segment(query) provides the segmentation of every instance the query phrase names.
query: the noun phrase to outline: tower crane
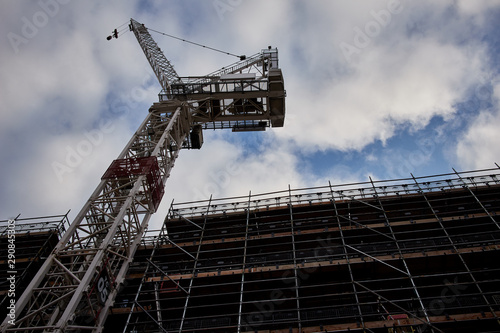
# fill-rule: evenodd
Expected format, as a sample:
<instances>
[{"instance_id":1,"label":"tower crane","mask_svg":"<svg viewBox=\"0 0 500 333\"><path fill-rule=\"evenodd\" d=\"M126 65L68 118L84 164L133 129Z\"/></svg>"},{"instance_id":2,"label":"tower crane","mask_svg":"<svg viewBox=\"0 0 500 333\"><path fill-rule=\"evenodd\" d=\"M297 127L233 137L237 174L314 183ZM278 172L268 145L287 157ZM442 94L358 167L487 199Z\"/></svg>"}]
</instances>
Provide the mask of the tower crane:
<instances>
[{"instance_id":1,"label":"tower crane","mask_svg":"<svg viewBox=\"0 0 500 333\"><path fill-rule=\"evenodd\" d=\"M285 113L285 94L283 76L278 64L278 51L269 47L256 55L241 58L238 62L207 75L196 77L180 77L153 39L145 26L131 18L129 28L134 33L162 88L158 101L151 106L146 117L126 146L105 172L97 187L16 303L16 317L14 326L8 316L1 325L1 332L101 332L110 309L123 284L126 273L153 213L157 210L164 193L164 185L182 148L199 149L203 143L202 130L230 128L234 131L249 131L264 130L268 127L283 127Z\"/></svg>"}]
</instances>

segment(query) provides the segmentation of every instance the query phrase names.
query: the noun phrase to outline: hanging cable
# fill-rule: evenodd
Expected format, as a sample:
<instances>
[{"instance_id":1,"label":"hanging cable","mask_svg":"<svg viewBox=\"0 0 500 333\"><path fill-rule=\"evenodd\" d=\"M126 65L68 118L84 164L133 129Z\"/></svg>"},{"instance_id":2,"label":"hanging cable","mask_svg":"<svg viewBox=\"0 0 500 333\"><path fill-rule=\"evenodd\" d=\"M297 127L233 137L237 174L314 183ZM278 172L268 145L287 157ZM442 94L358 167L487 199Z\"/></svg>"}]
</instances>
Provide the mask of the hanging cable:
<instances>
[{"instance_id":1,"label":"hanging cable","mask_svg":"<svg viewBox=\"0 0 500 333\"><path fill-rule=\"evenodd\" d=\"M241 56L228 52L197 43L180 38L172 35L155 30L150 28L149 28L147 29L151 31L165 36L185 42L191 44L205 48L211 50L221 53L239 58L242 61L246 59L246 55L241 55ZM125 23L113 30L112 34L107 37L107 40L111 40L113 38L118 38L118 36L122 34L125 30L130 30L126 28L119 31L117 30L119 29L127 23Z\"/></svg>"},{"instance_id":2,"label":"hanging cable","mask_svg":"<svg viewBox=\"0 0 500 333\"><path fill-rule=\"evenodd\" d=\"M111 40L113 38L118 38L118 36L129 31L128 24L128 22L126 22L115 28L112 32L112 34L107 37L107 40ZM126 24L127 26L120 30L118 30L124 26L125 26Z\"/></svg>"},{"instance_id":3,"label":"hanging cable","mask_svg":"<svg viewBox=\"0 0 500 333\"><path fill-rule=\"evenodd\" d=\"M162 32L149 28L147 29L149 30L165 36L182 41L188 43L205 48L221 53L239 58L241 60L245 60L246 56L245 55L241 55L241 56L231 53L217 49L187 40L171 35Z\"/></svg>"},{"instance_id":4,"label":"hanging cable","mask_svg":"<svg viewBox=\"0 0 500 333\"><path fill-rule=\"evenodd\" d=\"M129 23L129 21L126 21L126 22L117 27L116 29L120 29L121 27L126 26L128 27Z\"/></svg>"},{"instance_id":5,"label":"hanging cable","mask_svg":"<svg viewBox=\"0 0 500 333\"><path fill-rule=\"evenodd\" d=\"M127 26L125 27L121 30L118 31L118 34L121 35L125 34L125 33L130 31L129 27Z\"/></svg>"}]
</instances>

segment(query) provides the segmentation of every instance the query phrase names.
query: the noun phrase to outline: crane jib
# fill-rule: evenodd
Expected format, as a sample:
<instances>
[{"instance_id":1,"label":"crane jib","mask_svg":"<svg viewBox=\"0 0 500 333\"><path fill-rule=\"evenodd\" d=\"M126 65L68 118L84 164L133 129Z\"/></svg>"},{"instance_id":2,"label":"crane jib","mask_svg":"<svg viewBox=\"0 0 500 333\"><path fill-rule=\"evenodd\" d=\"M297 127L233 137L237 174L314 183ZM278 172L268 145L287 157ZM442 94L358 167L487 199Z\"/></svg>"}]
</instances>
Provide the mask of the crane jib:
<instances>
[{"instance_id":1,"label":"crane jib","mask_svg":"<svg viewBox=\"0 0 500 333\"><path fill-rule=\"evenodd\" d=\"M132 19L129 26L136 37L162 88L158 101L151 106L144 121L119 155L111 164L101 179L97 187L16 303L17 318L14 327L6 317L1 327L2 332L48 331L55 332L102 332L108 315L118 294L123 287L124 279L152 215L159 207L164 191L164 187L181 149L200 149L203 143L202 129L231 129L236 132L264 130L268 127L282 127L284 123L286 94L282 72L278 65L278 51L270 47L253 56L241 57L240 61L204 76L181 78L177 73L149 33L145 26ZM137 304L133 303L128 322ZM118 37L119 32L115 30L111 37Z\"/></svg>"}]
</instances>

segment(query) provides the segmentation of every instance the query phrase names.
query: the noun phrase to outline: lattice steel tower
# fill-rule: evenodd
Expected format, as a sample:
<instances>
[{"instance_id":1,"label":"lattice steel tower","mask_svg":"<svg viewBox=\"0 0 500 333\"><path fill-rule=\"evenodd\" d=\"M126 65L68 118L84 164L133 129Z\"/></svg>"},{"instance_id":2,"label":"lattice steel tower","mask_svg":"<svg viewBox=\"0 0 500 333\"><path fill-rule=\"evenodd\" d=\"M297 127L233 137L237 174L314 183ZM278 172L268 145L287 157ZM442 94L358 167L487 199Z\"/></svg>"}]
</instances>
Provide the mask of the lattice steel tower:
<instances>
[{"instance_id":1,"label":"lattice steel tower","mask_svg":"<svg viewBox=\"0 0 500 333\"><path fill-rule=\"evenodd\" d=\"M109 310L124 280L125 275L151 216L157 209L164 192L164 186L181 148L200 148L203 142L202 129L215 129L230 128L234 131L265 130L268 126L283 127L285 112L285 93L282 73L278 65L278 51L270 48L210 74L199 77L180 77L152 38L145 26L132 19L130 25L162 87L159 102L152 105L146 118L123 150L102 177L98 186L17 302L15 326L10 325L7 318L0 327L2 332L20 331L67 332L101 332Z\"/></svg>"}]
</instances>

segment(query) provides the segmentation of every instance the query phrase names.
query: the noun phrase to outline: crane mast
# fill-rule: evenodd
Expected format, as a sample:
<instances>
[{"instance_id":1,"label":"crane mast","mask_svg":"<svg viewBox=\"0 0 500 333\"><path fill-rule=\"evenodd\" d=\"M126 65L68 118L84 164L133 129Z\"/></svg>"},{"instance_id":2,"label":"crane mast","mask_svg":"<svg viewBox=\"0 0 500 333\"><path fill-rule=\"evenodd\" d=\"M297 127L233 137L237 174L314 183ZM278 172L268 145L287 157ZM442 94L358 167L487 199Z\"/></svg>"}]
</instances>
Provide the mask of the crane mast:
<instances>
[{"instance_id":1,"label":"crane mast","mask_svg":"<svg viewBox=\"0 0 500 333\"><path fill-rule=\"evenodd\" d=\"M102 332L105 320L123 283L128 269L152 215L157 209L164 193L164 185L182 148L200 148L203 142L202 129L215 129L230 128L234 131L251 131L283 126L285 111L285 92L282 74L278 66L277 50L269 48L255 55L207 75L198 77L179 77L146 28L131 18L130 26L159 81L162 88L159 101L151 106L145 119L121 153L111 164L102 177L97 187L17 302L15 325L11 325L7 317L1 325L1 332L22 332L31 331L54 332Z\"/></svg>"}]
</instances>

